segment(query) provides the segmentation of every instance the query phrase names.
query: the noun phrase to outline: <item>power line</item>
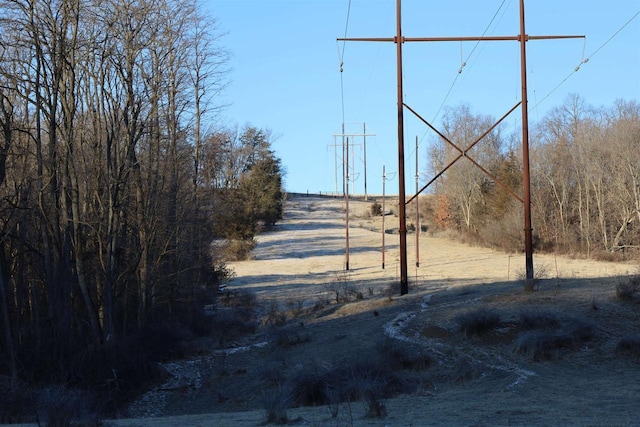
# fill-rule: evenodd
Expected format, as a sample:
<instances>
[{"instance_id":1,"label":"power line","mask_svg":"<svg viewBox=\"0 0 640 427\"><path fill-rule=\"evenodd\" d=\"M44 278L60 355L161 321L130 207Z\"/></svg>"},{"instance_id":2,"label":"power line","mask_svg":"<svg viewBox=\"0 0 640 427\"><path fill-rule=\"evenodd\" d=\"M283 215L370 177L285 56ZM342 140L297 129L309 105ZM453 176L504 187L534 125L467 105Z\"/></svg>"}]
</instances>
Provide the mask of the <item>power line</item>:
<instances>
[{"instance_id":1,"label":"power line","mask_svg":"<svg viewBox=\"0 0 640 427\"><path fill-rule=\"evenodd\" d=\"M531 111L535 110L550 96L563 85L575 74L581 69L582 65L586 64L598 53L610 42L621 33L623 29L627 26L640 15L640 9L604 42L588 57L584 58L584 46L583 49L583 58L579 64L561 81L548 93L538 102L532 107Z\"/></svg>"},{"instance_id":2,"label":"power line","mask_svg":"<svg viewBox=\"0 0 640 427\"><path fill-rule=\"evenodd\" d=\"M342 52L339 48L338 41L337 43L339 59L340 82L341 88L341 97L342 117L342 121L344 125L345 117L344 92L343 70L344 60L344 53L346 49L346 42L343 42ZM346 38L348 30L350 16L351 4L351 0L349 0L348 3L347 13L344 33Z\"/></svg>"},{"instance_id":3,"label":"power line","mask_svg":"<svg viewBox=\"0 0 640 427\"><path fill-rule=\"evenodd\" d=\"M584 53L586 49L586 37L585 40L582 51L582 59L578 65L552 89L543 97L537 102L537 95L534 94L537 103L531 107L529 111L532 112L536 111L541 104L562 86L575 74L581 69L582 65L586 64L609 43L622 32L622 30L628 26L632 22L640 15L640 10L639 10L619 28L589 56L585 58ZM506 129L508 131L516 127L519 122L520 124L520 119L516 117L513 124Z\"/></svg>"},{"instance_id":4,"label":"power line","mask_svg":"<svg viewBox=\"0 0 640 427\"><path fill-rule=\"evenodd\" d=\"M448 91L438 109L432 121L435 121L450 95L459 77L462 73L468 62L476 50L480 43L480 39L475 43L473 48L467 57L463 62L462 57L462 49L461 52L461 64L453 81ZM507 0L503 0L499 7L492 18L489 23L486 27L481 37L484 37L500 12L506 1ZM426 134L426 132L420 140L420 143ZM462 41L461 44L461 50L462 48Z\"/></svg>"},{"instance_id":5,"label":"power line","mask_svg":"<svg viewBox=\"0 0 640 427\"><path fill-rule=\"evenodd\" d=\"M481 41L479 39L474 45L471 51L463 61L462 47L463 41L460 42L461 52L461 63L456 75L445 96L434 116L433 121L434 123L452 92L455 85L467 64L478 47ZM503 0L484 30L481 37L485 36L489 30L499 14L507 0ZM418 156L419 145L424 139L429 131L427 130L419 140L414 152L410 154L409 158L414 155Z\"/></svg>"}]
</instances>

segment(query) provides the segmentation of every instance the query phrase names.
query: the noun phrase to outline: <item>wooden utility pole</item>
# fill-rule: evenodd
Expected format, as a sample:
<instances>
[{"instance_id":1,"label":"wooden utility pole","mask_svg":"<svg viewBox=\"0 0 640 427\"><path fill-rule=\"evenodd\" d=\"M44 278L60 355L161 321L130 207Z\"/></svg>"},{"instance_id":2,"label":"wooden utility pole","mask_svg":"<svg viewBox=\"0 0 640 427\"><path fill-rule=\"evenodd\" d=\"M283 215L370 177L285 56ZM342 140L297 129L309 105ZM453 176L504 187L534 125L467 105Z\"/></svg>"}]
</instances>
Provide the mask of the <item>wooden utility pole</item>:
<instances>
[{"instance_id":1,"label":"wooden utility pole","mask_svg":"<svg viewBox=\"0 0 640 427\"><path fill-rule=\"evenodd\" d=\"M527 282L534 281L530 194L530 182L529 159L527 86L526 77L526 42L530 40L553 39L584 38L584 36L530 36L525 33L525 25L524 0L519 0L520 14L520 34L515 36L445 37L413 38L406 38L402 36L401 20L401 0L396 0L396 36L392 38L339 38L338 41L357 41L390 42L396 43L397 75L398 139L399 206L400 236L400 295L408 293L406 241L405 188L404 163L404 125L403 110L405 106L411 110L403 101L402 72L402 44L406 42L478 41L518 41L520 45L522 98L521 105L522 110L523 178L523 199L516 195L517 200L523 200L524 206L525 260ZM467 157L468 150L462 150L458 158ZM487 174L488 172L475 162L473 163ZM418 196L416 193L409 201Z\"/></svg>"},{"instance_id":2,"label":"wooden utility pole","mask_svg":"<svg viewBox=\"0 0 640 427\"><path fill-rule=\"evenodd\" d=\"M415 227L416 263L416 268L419 268L420 264L419 247L419 237L421 229L420 224L419 199L420 198L416 196L415 201L416 206ZM419 188L418 156L418 147L419 145L418 136L416 136L415 148L416 158L416 167L415 180L416 194L418 194Z\"/></svg>"},{"instance_id":3,"label":"wooden utility pole","mask_svg":"<svg viewBox=\"0 0 640 427\"><path fill-rule=\"evenodd\" d=\"M382 184L382 269L386 268L385 267L385 236L386 232L385 227L386 206L385 199L386 195L385 194L385 188L386 178L385 165L383 165Z\"/></svg>"}]
</instances>

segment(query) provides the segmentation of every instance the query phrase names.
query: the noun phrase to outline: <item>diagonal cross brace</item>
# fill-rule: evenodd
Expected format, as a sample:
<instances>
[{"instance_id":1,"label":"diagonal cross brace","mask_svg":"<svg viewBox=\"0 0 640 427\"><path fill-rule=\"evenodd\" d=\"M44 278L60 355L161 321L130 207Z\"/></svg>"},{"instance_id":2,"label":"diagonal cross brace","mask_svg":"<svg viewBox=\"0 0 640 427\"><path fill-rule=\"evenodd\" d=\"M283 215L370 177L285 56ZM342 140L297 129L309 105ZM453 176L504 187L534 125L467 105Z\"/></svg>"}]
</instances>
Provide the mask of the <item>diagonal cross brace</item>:
<instances>
[{"instance_id":1,"label":"diagonal cross brace","mask_svg":"<svg viewBox=\"0 0 640 427\"><path fill-rule=\"evenodd\" d=\"M524 200L512 190L467 154L471 149L483 139L492 131L521 104L521 100L513 107L494 124L481 135L470 145L464 150L461 149L437 129L406 104L403 105L418 118L441 137L444 140L456 149L460 154L455 158L441 171L405 203L408 204L421 193L438 178L443 174L461 158L465 157L496 183L502 187L514 197L522 203L524 203Z\"/></svg>"}]
</instances>

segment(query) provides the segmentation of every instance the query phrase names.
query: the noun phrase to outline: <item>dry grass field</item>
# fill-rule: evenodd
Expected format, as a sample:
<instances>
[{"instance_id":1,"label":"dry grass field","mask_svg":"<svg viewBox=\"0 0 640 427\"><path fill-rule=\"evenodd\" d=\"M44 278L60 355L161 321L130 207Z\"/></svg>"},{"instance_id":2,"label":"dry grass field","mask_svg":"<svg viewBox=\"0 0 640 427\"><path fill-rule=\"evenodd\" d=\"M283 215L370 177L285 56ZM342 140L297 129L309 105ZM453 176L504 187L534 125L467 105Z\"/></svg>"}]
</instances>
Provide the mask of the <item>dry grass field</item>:
<instances>
[{"instance_id":1,"label":"dry grass field","mask_svg":"<svg viewBox=\"0 0 640 427\"><path fill-rule=\"evenodd\" d=\"M638 264L608 263L535 254L534 260L538 278L535 292L523 291L524 254L508 254L454 242L424 233L420 235L420 263L416 268L414 234L408 236L410 294L399 297L398 234L385 234L385 266L382 270L381 217L370 217L370 202L350 201L349 270L345 271L345 202L340 199L297 196L287 202L285 218L274 230L260 235L251 260L230 264L236 275L226 288L228 293L251 291L258 299L263 326L254 333L227 341L224 348L202 346L191 359L165 365L170 375L166 383L150 391L131 407L131 418L103 422L115 426L254 426L277 422L292 425L325 426L559 425L640 425L640 299L636 299ZM397 228L397 218L390 214L385 219L386 228Z\"/></svg>"}]
</instances>

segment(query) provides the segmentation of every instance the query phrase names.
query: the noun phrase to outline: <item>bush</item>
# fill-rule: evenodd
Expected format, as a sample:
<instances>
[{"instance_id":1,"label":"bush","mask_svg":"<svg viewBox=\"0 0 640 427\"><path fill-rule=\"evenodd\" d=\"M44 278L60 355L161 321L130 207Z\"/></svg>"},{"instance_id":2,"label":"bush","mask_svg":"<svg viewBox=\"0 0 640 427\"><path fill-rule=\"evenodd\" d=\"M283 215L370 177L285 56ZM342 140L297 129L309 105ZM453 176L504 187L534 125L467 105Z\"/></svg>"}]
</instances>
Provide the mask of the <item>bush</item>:
<instances>
[{"instance_id":1,"label":"bush","mask_svg":"<svg viewBox=\"0 0 640 427\"><path fill-rule=\"evenodd\" d=\"M519 209L512 209L505 217L497 220L491 219L486 222L479 230L479 234L483 244L498 249L508 252L515 253L521 252L523 248L522 229L521 219Z\"/></svg>"},{"instance_id":2,"label":"bush","mask_svg":"<svg viewBox=\"0 0 640 427\"><path fill-rule=\"evenodd\" d=\"M221 306L231 308L242 308L247 310L247 313L253 314L252 311L254 309L258 306L257 298L254 293L245 291L231 290L227 290L219 297L218 302Z\"/></svg>"},{"instance_id":3,"label":"bush","mask_svg":"<svg viewBox=\"0 0 640 427\"><path fill-rule=\"evenodd\" d=\"M387 414L383 399L408 390L408 386L392 371L379 360L370 357L366 360L345 361L335 368L311 365L296 369L287 379L285 389L290 391L294 397L292 402L297 405L329 405L333 416L337 415L339 404L345 402L362 401L367 407L367 417L381 417Z\"/></svg>"},{"instance_id":4,"label":"bush","mask_svg":"<svg viewBox=\"0 0 640 427\"><path fill-rule=\"evenodd\" d=\"M378 216L382 215L382 208L381 204L376 201L372 204L371 203L370 210L371 216Z\"/></svg>"},{"instance_id":5,"label":"bush","mask_svg":"<svg viewBox=\"0 0 640 427\"><path fill-rule=\"evenodd\" d=\"M305 301L304 298L293 298L288 300L287 300L285 304L290 313L293 318L297 318L301 316L304 312L304 305Z\"/></svg>"},{"instance_id":6,"label":"bush","mask_svg":"<svg viewBox=\"0 0 640 427\"><path fill-rule=\"evenodd\" d=\"M482 377L483 371L482 366L476 362L472 362L465 358L460 358L456 360L454 369L453 370L453 378L456 383L462 383Z\"/></svg>"},{"instance_id":7,"label":"bush","mask_svg":"<svg viewBox=\"0 0 640 427\"><path fill-rule=\"evenodd\" d=\"M304 343L309 342L310 338L308 334L299 330L298 328L294 327L277 327L272 329L273 341L276 346L280 348L285 348Z\"/></svg>"},{"instance_id":8,"label":"bush","mask_svg":"<svg viewBox=\"0 0 640 427\"><path fill-rule=\"evenodd\" d=\"M290 376L289 381L290 387L293 392L294 400L294 404L302 406L316 406L328 404L330 401L330 394L326 378L326 374L321 367L315 366L308 366L310 367L297 370Z\"/></svg>"},{"instance_id":9,"label":"bush","mask_svg":"<svg viewBox=\"0 0 640 427\"><path fill-rule=\"evenodd\" d=\"M618 300L623 301L633 301L637 299L638 293L640 289L640 276L634 276L629 278L623 279L616 284L616 296Z\"/></svg>"},{"instance_id":10,"label":"bush","mask_svg":"<svg viewBox=\"0 0 640 427\"><path fill-rule=\"evenodd\" d=\"M526 271L522 270L519 270L516 275L518 280L523 283L524 290L528 292L535 291L539 281L549 276L549 266L545 264L535 266L534 271L534 276L532 280L526 279Z\"/></svg>"},{"instance_id":11,"label":"bush","mask_svg":"<svg viewBox=\"0 0 640 427\"><path fill-rule=\"evenodd\" d=\"M515 347L517 353L522 354L535 361L556 360L560 357L561 352L572 349L578 344L591 340L594 333L592 326L578 322L571 327L560 331L540 330L534 330L528 331L520 335L516 340Z\"/></svg>"},{"instance_id":12,"label":"bush","mask_svg":"<svg viewBox=\"0 0 640 427\"><path fill-rule=\"evenodd\" d=\"M92 414L90 409L93 405L92 399L86 392L78 390L66 388L65 386L51 386L39 391L37 398L37 407L38 425L42 423L48 427L65 427L69 426L74 422L82 421L84 422L91 421L95 426L99 423L96 415Z\"/></svg>"},{"instance_id":13,"label":"bush","mask_svg":"<svg viewBox=\"0 0 640 427\"><path fill-rule=\"evenodd\" d=\"M360 288L350 283L349 282L349 275L346 273L337 275L334 281L324 286L327 292L335 296L335 301L337 304L344 303L348 303L354 301L359 301L364 299L364 293Z\"/></svg>"},{"instance_id":14,"label":"bush","mask_svg":"<svg viewBox=\"0 0 640 427\"><path fill-rule=\"evenodd\" d=\"M218 346L222 348L226 347L229 343L234 341L241 337L255 333L257 329L257 323L250 318L247 318L247 314L241 309L231 309L218 312L212 320L213 337L217 340Z\"/></svg>"},{"instance_id":15,"label":"bush","mask_svg":"<svg viewBox=\"0 0 640 427\"><path fill-rule=\"evenodd\" d=\"M386 339L378 344L377 349L378 359L380 364L394 370L402 370L409 369L418 371L428 369L432 362L431 357L420 348L412 348L407 346L406 343L401 343L397 340L391 339Z\"/></svg>"},{"instance_id":16,"label":"bush","mask_svg":"<svg viewBox=\"0 0 640 427\"><path fill-rule=\"evenodd\" d=\"M554 360L558 358L558 353L560 349L568 347L571 343L570 339L567 335L559 336L554 333L543 331L529 331L519 336L516 341L516 352L522 354L535 361L550 360Z\"/></svg>"},{"instance_id":17,"label":"bush","mask_svg":"<svg viewBox=\"0 0 640 427\"><path fill-rule=\"evenodd\" d=\"M259 365L257 373L259 378L267 387L276 386L282 386L287 380L286 363L283 361L269 360Z\"/></svg>"},{"instance_id":18,"label":"bush","mask_svg":"<svg viewBox=\"0 0 640 427\"><path fill-rule=\"evenodd\" d=\"M9 377L0 377L0 424L32 421L26 419L25 415L33 413L33 403L35 399L31 390L22 384L12 385Z\"/></svg>"},{"instance_id":19,"label":"bush","mask_svg":"<svg viewBox=\"0 0 640 427\"><path fill-rule=\"evenodd\" d=\"M467 338L473 335L481 335L494 329L500 322L500 316L496 311L488 309L482 308L481 309L470 311L455 318L455 320L459 326L459 330L464 333Z\"/></svg>"},{"instance_id":20,"label":"bush","mask_svg":"<svg viewBox=\"0 0 640 427\"><path fill-rule=\"evenodd\" d=\"M354 362L348 362L338 368L331 371L328 375L328 384L334 388L341 391L341 396L343 401L361 400L365 391L370 389L373 384L377 385L377 391L383 397L389 397L406 389L406 388L399 376L378 361L369 357L367 360L358 360Z\"/></svg>"},{"instance_id":21,"label":"bush","mask_svg":"<svg viewBox=\"0 0 640 427\"><path fill-rule=\"evenodd\" d=\"M223 251L224 256L225 260L232 261L240 261L248 259L250 253L255 247L257 243L255 239L251 238L252 239L232 239L228 240L224 246Z\"/></svg>"},{"instance_id":22,"label":"bush","mask_svg":"<svg viewBox=\"0 0 640 427\"><path fill-rule=\"evenodd\" d=\"M268 424L273 423L281 425L287 424L289 421L287 411L291 406L292 402L292 395L290 390L285 387L279 387L274 391L267 391L262 394L261 401L262 405L267 417L266 421Z\"/></svg>"},{"instance_id":23,"label":"bush","mask_svg":"<svg viewBox=\"0 0 640 427\"><path fill-rule=\"evenodd\" d=\"M553 329L559 326L560 322L556 313L550 311L532 310L521 312L520 317L520 321L524 329Z\"/></svg>"},{"instance_id":24,"label":"bush","mask_svg":"<svg viewBox=\"0 0 640 427\"><path fill-rule=\"evenodd\" d=\"M265 309L266 311L265 315L263 319L263 325L278 326L285 326L287 318L286 316L286 312L280 308L280 304L277 300L273 299L268 301Z\"/></svg>"},{"instance_id":25,"label":"bush","mask_svg":"<svg viewBox=\"0 0 640 427\"><path fill-rule=\"evenodd\" d=\"M620 339L616 347L616 352L620 354L626 354L631 356L635 358L640 358L640 336L635 335L626 337Z\"/></svg>"}]
</instances>

